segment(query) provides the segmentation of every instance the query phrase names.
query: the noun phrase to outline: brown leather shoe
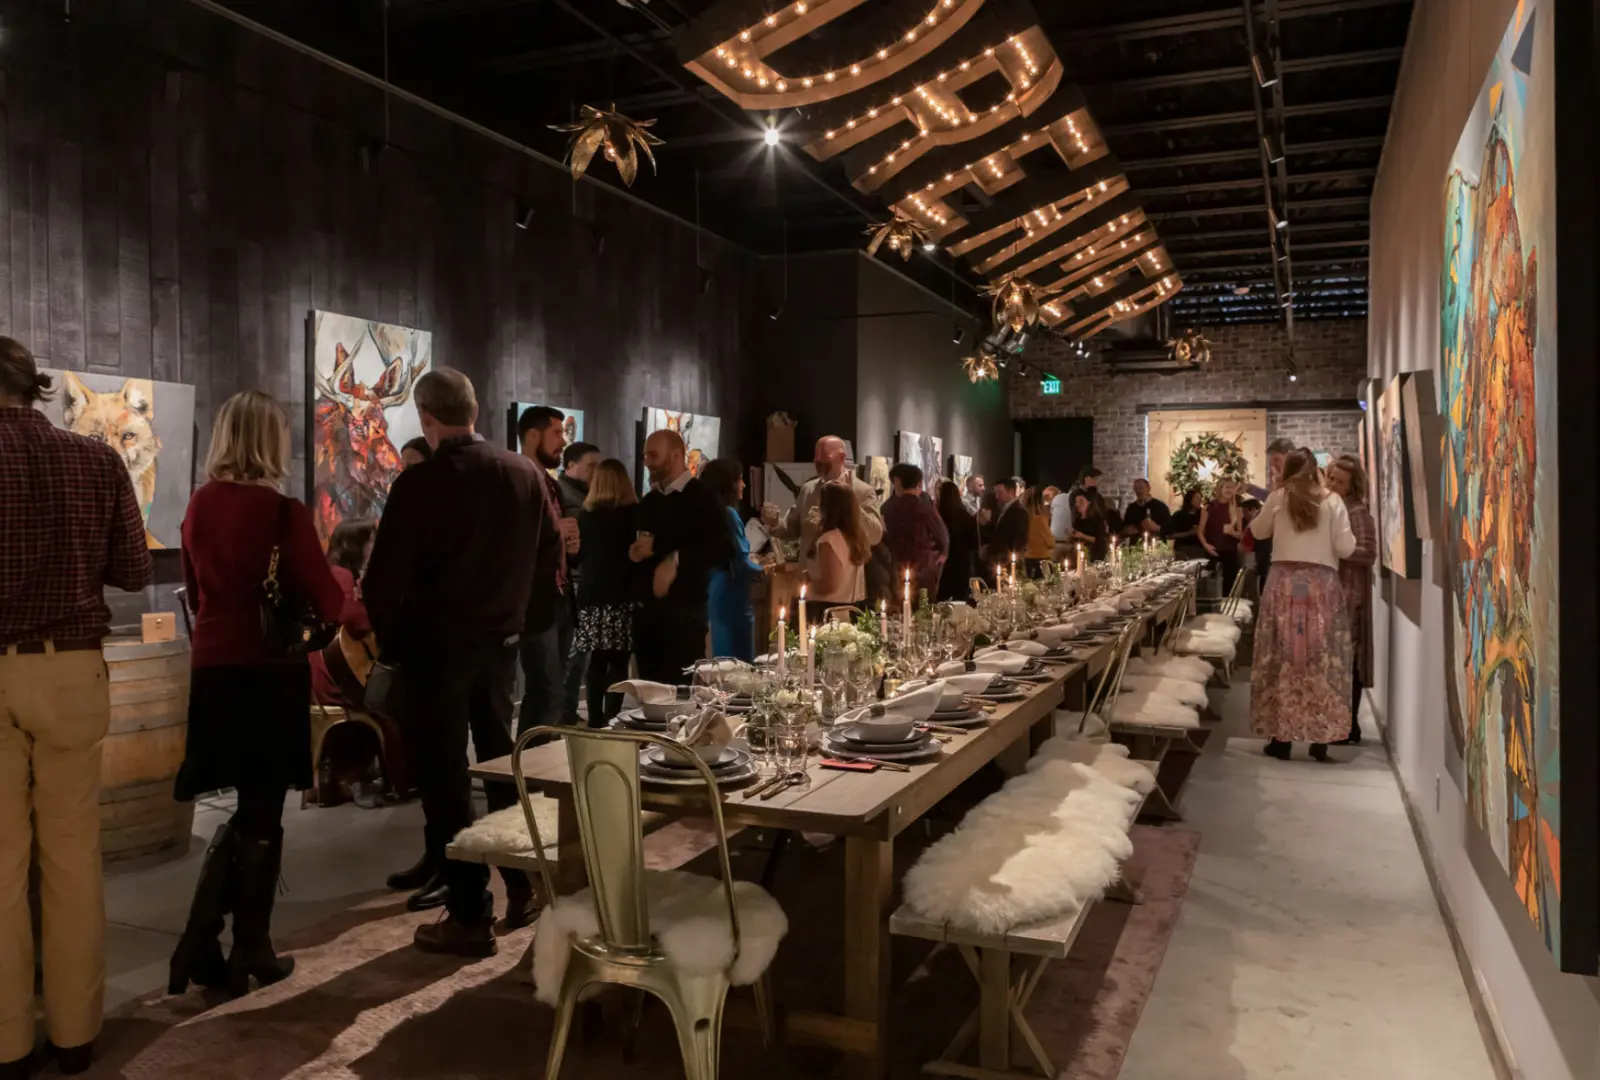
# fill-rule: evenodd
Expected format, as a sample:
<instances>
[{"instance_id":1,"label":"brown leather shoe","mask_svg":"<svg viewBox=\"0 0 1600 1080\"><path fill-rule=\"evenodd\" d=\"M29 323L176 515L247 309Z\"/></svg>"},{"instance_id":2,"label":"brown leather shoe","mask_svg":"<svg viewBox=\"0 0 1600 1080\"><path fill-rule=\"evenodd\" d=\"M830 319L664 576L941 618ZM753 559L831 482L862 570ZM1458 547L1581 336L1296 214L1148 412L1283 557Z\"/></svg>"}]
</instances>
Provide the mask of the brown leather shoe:
<instances>
[{"instance_id":1,"label":"brown leather shoe","mask_svg":"<svg viewBox=\"0 0 1600 1080\"><path fill-rule=\"evenodd\" d=\"M540 908L530 884L526 889L507 889L507 907L505 916L494 923L493 932L498 937L511 933L531 925L537 920Z\"/></svg>"},{"instance_id":2,"label":"brown leather shoe","mask_svg":"<svg viewBox=\"0 0 1600 1080\"><path fill-rule=\"evenodd\" d=\"M451 916L433 924L418 927L414 935L414 946L421 951L477 959L486 958L496 954L498 947L494 936L492 920L488 919L473 923L462 922Z\"/></svg>"}]
</instances>

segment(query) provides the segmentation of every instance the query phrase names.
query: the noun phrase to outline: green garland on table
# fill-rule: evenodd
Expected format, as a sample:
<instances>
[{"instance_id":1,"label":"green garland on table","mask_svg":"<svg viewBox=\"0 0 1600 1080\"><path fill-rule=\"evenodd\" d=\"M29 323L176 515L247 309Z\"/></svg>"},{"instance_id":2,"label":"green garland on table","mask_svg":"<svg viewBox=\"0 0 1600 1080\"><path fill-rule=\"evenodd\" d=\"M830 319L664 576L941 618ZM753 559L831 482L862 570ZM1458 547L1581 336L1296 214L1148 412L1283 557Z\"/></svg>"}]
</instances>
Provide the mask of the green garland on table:
<instances>
[{"instance_id":1,"label":"green garland on table","mask_svg":"<svg viewBox=\"0 0 1600 1080\"><path fill-rule=\"evenodd\" d=\"M1239 445L1215 433L1205 433L1191 436L1177 446L1170 459L1166 480L1181 501L1183 492L1199 487L1208 501L1216 483L1225 479L1246 482L1249 478L1249 465Z\"/></svg>"}]
</instances>

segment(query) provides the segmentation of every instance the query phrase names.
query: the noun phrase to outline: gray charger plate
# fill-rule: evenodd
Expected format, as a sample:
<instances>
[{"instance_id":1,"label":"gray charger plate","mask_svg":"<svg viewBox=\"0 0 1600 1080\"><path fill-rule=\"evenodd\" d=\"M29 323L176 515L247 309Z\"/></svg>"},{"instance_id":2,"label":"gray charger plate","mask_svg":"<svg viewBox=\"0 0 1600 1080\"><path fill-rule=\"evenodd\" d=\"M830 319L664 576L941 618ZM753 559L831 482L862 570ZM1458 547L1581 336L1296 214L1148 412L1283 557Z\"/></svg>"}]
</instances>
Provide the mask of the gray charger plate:
<instances>
[{"instance_id":1,"label":"gray charger plate","mask_svg":"<svg viewBox=\"0 0 1600 1080\"><path fill-rule=\"evenodd\" d=\"M942 744L934 739L931 745L912 751L886 751L875 749L863 749L835 738L830 733L823 736L821 751L824 756L861 757L868 757L905 764L913 764L937 759L943 753Z\"/></svg>"}]
</instances>

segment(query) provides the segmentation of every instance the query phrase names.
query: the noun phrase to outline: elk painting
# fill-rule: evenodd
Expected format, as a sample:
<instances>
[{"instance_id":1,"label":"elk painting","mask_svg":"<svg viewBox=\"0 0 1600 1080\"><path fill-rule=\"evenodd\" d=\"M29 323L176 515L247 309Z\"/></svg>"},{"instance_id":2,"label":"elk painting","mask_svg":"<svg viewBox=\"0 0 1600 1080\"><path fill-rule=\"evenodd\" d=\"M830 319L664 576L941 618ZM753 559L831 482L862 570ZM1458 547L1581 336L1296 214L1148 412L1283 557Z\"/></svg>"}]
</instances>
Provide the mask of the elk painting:
<instances>
[{"instance_id":1,"label":"elk painting","mask_svg":"<svg viewBox=\"0 0 1600 1080\"><path fill-rule=\"evenodd\" d=\"M312 480L311 503L318 530L325 543L338 523L348 518L379 518L392 483L400 470L399 448L422 430L410 397L417 379L431 367L431 333L318 310L312 316L310 347L313 408L311 433Z\"/></svg>"},{"instance_id":2,"label":"elk painting","mask_svg":"<svg viewBox=\"0 0 1600 1080\"><path fill-rule=\"evenodd\" d=\"M179 529L191 489L194 387L120 375L49 370L56 392L38 407L55 425L111 447L126 468L144 521L147 546L153 549L178 546L180 540Z\"/></svg>"}]
</instances>

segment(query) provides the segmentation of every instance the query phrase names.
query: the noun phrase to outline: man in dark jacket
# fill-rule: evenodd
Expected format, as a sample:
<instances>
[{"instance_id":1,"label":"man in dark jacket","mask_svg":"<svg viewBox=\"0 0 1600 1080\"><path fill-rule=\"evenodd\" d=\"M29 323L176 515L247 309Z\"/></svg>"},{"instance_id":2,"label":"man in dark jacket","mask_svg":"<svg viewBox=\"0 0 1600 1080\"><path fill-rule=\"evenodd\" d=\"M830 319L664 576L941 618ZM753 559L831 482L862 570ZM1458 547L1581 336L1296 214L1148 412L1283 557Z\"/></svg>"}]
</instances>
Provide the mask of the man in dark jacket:
<instances>
[{"instance_id":1,"label":"man in dark jacket","mask_svg":"<svg viewBox=\"0 0 1600 1080\"><path fill-rule=\"evenodd\" d=\"M949 532L942 519L924 494L922 469L908 463L901 463L891 469L890 476L894 494L883 506L884 540L893 555L897 571L910 568L920 590L927 590L930 599L937 595L940 572L949 551Z\"/></svg>"},{"instance_id":2,"label":"man in dark jacket","mask_svg":"<svg viewBox=\"0 0 1600 1080\"><path fill-rule=\"evenodd\" d=\"M549 524L533 554L534 576L520 648L523 683L523 696L517 724L518 735L532 727L577 722L575 700L570 715L563 715L562 704L575 621L570 573L579 551L576 519L563 516L561 483L551 473L561 462L565 444L564 413L550 406L531 406L519 417L518 430L522 454L536 464Z\"/></svg>"},{"instance_id":3,"label":"man in dark jacket","mask_svg":"<svg viewBox=\"0 0 1600 1080\"><path fill-rule=\"evenodd\" d=\"M634 624L635 654L640 678L668 684L684 683L686 667L706 656L707 618L706 605L711 569L729 564L734 550L719 497L689 473L684 442L678 433L660 429L647 437L643 460L653 488L640 505L637 519L640 534L630 549L630 558L650 572L643 578L649 582Z\"/></svg>"},{"instance_id":4,"label":"man in dark jacket","mask_svg":"<svg viewBox=\"0 0 1600 1080\"><path fill-rule=\"evenodd\" d=\"M982 553L984 569L990 572L995 564L1009 567L1012 553L1020 560L1026 552L1028 542L1029 516L1019 499L1021 484L1014 476L995 481L993 488L997 509L995 520L988 534Z\"/></svg>"},{"instance_id":5,"label":"man in dark jacket","mask_svg":"<svg viewBox=\"0 0 1600 1080\"><path fill-rule=\"evenodd\" d=\"M422 795L428 860L441 860L447 844L474 819L466 745L470 731L479 761L509 755L517 654L536 567L527 552L537 550L550 525L540 474L528 459L491 445L474 432L478 404L470 381L458 371L441 367L419 379L413 392L424 432L434 457L399 474L391 488L364 580L364 602L386 659L398 661L406 682L406 736ZM440 877L449 918L415 930L415 945L424 950L479 958L496 952L486 865L443 861ZM513 927L529 917L531 893L525 874L504 873L511 898L508 920ZM486 793L491 811L516 804L510 785L491 785Z\"/></svg>"}]
</instances>

